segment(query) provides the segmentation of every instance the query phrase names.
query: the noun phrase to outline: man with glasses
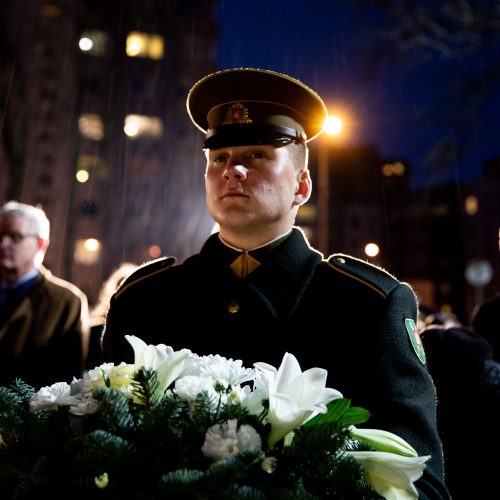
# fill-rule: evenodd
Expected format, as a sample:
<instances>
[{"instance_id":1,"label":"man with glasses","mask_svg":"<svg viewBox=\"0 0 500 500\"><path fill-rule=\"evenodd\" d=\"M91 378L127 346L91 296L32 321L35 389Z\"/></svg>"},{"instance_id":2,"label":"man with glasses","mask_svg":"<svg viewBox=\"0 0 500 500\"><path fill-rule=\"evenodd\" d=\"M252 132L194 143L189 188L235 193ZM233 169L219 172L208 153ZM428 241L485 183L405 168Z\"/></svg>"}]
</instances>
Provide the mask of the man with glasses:
<instances>
[{"instance_id":1,"label":"man with glasses","mask_svg":"<svg viewBox=\"0 0 500 500\"><path fill-rule=\"evenodd\" d=\"M89 338L88 321L88 303L86 295L74 285L53 275L42 264L49 244L50 224L43 209L11 200L0 208L0 385L9 385L18 377L36 388L61 381L71 382L72 378L81 376L87 355Z\"/></svg>"}]
</instances>

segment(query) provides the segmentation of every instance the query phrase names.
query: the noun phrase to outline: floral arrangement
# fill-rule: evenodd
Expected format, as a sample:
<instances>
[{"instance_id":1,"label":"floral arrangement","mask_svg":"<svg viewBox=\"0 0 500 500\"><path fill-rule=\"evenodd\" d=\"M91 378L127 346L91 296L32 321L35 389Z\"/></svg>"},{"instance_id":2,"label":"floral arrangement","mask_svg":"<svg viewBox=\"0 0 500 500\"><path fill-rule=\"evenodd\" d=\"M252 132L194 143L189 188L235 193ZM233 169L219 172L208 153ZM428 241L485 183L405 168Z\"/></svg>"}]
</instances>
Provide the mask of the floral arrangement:
<instances>
[{"instance_id":1,"label":"floral arrangement","mask_svg":"<svg viewBox=\"0 0 500 500\"><path fill-rule=\"evenodd\" d=\"M255 363L252 369L243 367L241 362L215 355L199 356L186 349L175 351L167 345L147 345L138 337L126 336L136 355L134 364L104 364L86 373L83 378L70 384L60 382L37 390L18 379L11 387L0 387L0 487L4 498L34 498L46 493L79 499L147 499L164 498L187 499L316 499L322 498L371 499L381 496L390 499L410 499L419 497L413 484L422 474L429 456L419 457L410 445L396 435L381 430L356 428L370 418L367 410L354 406L336 390L326 387L326 369L314 368L302 372L296 357L286 352L278 369L265 363Z\"/></svg>"}]
</instances>

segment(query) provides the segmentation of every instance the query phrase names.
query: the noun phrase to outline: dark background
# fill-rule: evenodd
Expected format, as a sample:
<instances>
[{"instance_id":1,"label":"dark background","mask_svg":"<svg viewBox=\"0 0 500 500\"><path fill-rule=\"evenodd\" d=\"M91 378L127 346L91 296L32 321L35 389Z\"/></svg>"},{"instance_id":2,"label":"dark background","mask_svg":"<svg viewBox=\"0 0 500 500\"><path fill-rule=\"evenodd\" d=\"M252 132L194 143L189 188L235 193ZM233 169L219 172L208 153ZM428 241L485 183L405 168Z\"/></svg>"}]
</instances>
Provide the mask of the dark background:
<instances>
[{"instance_id":1,"label":"dark background","mask_svg":"<svg viewBox=\"0 0 500 500\"><path fill-rule=\"evenodd\" d=\"M404 156L412 161L412 184L417 188L431 184L474 179L480 176L483 160L498 156L500 147L497 122L500 105L499 66L500 14L499 2L494 0L456 1L368 1L288 0L243 2L222 0L219 7L220 30L218 48L218 61L221 68L243 66L273 69L301 79L322 94L331 111L341 110L351 126L343 139L348 143L374 142L386 154Z\"/></svg>"}]
</instances>

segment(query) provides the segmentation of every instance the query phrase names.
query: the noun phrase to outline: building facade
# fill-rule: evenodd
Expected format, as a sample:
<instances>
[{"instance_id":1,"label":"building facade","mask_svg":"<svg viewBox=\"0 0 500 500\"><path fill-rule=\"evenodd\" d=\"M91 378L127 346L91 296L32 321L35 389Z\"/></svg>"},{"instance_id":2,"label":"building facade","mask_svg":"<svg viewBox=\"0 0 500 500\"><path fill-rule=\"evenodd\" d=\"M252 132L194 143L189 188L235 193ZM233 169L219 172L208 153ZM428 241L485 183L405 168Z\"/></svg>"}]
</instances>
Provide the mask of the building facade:
<instances>
[{"instance_id":1,"label":"building facade","mask_svg":"<svg viewBox=\"0 0 500 500\"><path fill-rule=\"evenodd\" d=\"M123 261L139 263L165 255L174 255L180 260L197 251L210 232L213 223L207 213L204 196L202 138L190 122L186 112L185 101L189 89L198 79L217 69L216 52L217 31L216 2L211 0L77 1L7 0L2 3L3 35L1 96L3 122L0 155L2 162L2 198L42 205L52 223L51 242L45 263L53 272L78 284L88 295L91 302L95 300L99 284Z\"/></svg>"}]
</instances>

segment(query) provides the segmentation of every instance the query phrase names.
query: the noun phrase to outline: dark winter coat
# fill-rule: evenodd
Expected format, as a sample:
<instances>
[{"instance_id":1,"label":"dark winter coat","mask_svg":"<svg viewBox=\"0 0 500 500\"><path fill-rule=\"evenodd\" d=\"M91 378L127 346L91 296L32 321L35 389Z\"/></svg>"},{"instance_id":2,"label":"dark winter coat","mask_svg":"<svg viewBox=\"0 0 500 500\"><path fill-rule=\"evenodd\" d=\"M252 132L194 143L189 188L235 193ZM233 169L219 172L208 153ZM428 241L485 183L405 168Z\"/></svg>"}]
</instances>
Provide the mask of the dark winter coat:
<instances>
[{"instance_id":1,"label":"dark winter coat","mask_svg":"<svg viewBox=\"0 0 500 500\"><path fill-rule=\"evenodd\" d=\"M81 377L87 356L89 336L88 321L88 306L87 297L75 285L54 276L43 267L30 290L15 307L13 311L0 327L0 385L10 385L15 378L20 378L37 389L58 382L71 382L73 377Z\"/></svg>"}]
</instances>

